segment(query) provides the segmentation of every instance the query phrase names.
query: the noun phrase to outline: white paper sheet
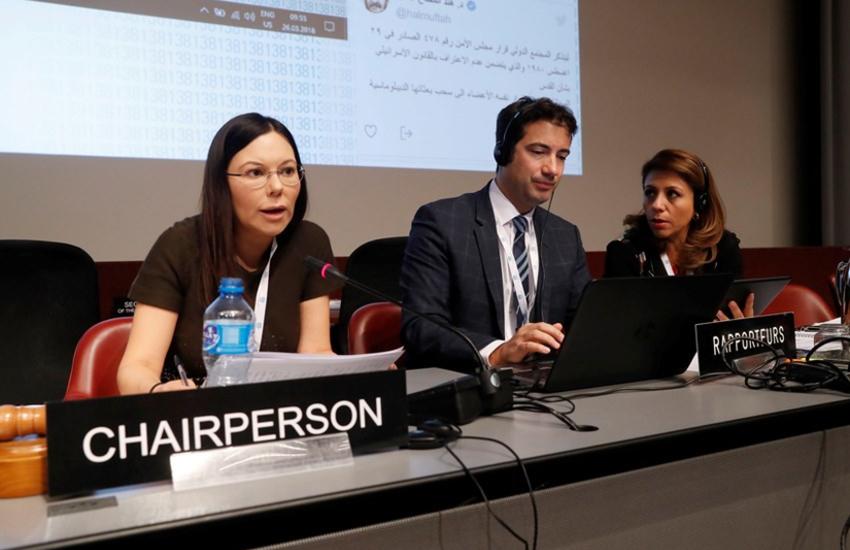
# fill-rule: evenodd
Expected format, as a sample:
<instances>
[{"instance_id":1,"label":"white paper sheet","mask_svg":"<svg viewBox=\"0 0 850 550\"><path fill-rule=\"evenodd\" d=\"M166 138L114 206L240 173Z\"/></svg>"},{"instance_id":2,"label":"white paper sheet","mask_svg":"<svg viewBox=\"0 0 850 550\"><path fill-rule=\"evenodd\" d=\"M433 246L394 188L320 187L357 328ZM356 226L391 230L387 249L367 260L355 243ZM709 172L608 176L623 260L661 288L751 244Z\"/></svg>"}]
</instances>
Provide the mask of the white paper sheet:
<instances>
[{"instance_id":1,"label":"white paper sheet","mask_svg":"<svg viewBox=\"0 0 850 550\"><path fill-rule=\"evenodd\" d=\"M389 351L376 353L352 355L307 354L272 352L258 352L254 354L248 371L246 383L253 383L360 373L386 370L403 354L403 347Z\"/></svg>"}]
</instances>

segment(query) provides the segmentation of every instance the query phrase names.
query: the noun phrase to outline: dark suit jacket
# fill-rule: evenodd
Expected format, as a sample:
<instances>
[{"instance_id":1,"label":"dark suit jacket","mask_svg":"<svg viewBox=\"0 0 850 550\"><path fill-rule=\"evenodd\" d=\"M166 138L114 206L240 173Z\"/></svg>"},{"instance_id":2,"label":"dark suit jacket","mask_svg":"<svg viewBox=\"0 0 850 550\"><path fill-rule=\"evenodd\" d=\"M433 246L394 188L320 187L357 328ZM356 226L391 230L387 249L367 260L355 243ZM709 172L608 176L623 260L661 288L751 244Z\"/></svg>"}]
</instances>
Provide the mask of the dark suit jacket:
<instances>
[{"instance_id":1,"label":"dark suit jacket","mask_svg":"<svg viewBox=\"0 0 850 550\"><path fill-rule=\"evenodd\" d=\"M609 242L606 249L604 277L667 276L661 257L649 230L641 231L628 231L624 239ZM698 270L696 274L717 273L731 273L737 278L741 277L743 272L743 262L738 239L734 233L725 230L717 246L717 255L714 261L703 266ZM642 251L645 256L646 260L642 267L638 257Z\"/></svg>"},{"instance_id":2,"label":"dark suit jacket","mask_svg":"<svg viewBox=\"0 0 850 550\"><path fill-rule=\"evenodd\" d=\"M455 326L468 336L479 350L495 339L504 339L504 306L498 237L487 185L481 191L423 205L414 217L403 261L400 280L405 305L412 309ZM542 273L538 278L537 304L532 312L532 320L569 324L585 286L590 280L585 254L577 227L557 216L537 207L533 217ZM403 316L402 338L407 349L407 366L434 366L472 372L477 364L472 350L460 338L433 324L405 312Z\"/></svg>"}]
</instances>

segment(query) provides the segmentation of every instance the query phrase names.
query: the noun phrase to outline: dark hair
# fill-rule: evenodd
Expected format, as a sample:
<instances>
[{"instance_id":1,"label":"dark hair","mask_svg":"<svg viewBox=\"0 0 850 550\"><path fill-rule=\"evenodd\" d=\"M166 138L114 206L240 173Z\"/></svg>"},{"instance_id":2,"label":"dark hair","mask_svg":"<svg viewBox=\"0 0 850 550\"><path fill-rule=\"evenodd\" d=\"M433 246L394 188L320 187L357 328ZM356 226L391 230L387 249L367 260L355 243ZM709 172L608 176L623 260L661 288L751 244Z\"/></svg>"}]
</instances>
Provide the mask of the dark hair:
<instances>
[{"instance_id":1,"label":"dark hair","mask_svg":"<svg viewBox=\"0 0 850 550\"><path fill-rule=\"evenodd\" d=\"M232 158L259 136L275 131L285 138L293 149L298 169L302 170L302 163L296 143L290 131L278 120L255 113L247 113L232 118L221 127L212 140L205 165L201 199L200 262L202 283L201 287L204 303L211 301L217 292L217 282L221 277L232 276L237 273L236 254L234 240L234 210L226 172ZM291 221L277 238L279 245L288 238L300 223L307 209L307 180L304 174Z\"/></svg>"},{"instance_id":2,"label":"dark hair","mask_svg":"<svg viewBox=\"0 0 850 550\"><path fill-rule=\"evenodd\" d=\"M500 111L497 117L496 132L496 144L494 155L498 164L503 165L509 164L512 160L515 146L525 136L525 127L529 124L542 120L564 127L569 133L570 137L574 137L578 130L576 118L569 108L545 97L534 99L527 96L523 96Z\"/></svg>"},{"instance_id":3,"label":"dark hair","mask_svg":"<svg viewBox=\"0 0 850 550\"><path fill-rule=\"evenodd\" d=\"M717 245L723 234L725 227L725 211L714 179L703 160L694 154L680 149L666 149L659 152L642 166L642 185L645 185L648 175L654 171L665 171L674 173L689 185L693 192L695 199L702 193L707 192L707 201L704 209L700 210L691 222L683 248L680 252L678 263L681 268L688 270L697 270L702 266L715 260L717 255ZM626 216L623 223L629 227L626 233L652 235L643 208L639 213ZM653 241L657 246L661 245L652 237Z\"/></svg>"}]
</instances>

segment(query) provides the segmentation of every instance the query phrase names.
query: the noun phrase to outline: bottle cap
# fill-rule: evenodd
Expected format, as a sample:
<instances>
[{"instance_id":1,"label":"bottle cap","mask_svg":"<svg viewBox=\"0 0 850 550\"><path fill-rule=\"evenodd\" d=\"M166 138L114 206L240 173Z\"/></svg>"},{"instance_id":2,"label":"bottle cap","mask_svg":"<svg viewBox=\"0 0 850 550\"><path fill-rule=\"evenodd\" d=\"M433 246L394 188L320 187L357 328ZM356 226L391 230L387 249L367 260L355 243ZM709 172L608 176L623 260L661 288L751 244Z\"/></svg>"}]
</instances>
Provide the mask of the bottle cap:
<instances>
[{"instance_id":1,"label":"bottle cap","mask_svg":"<svg viewBox=\"0 0 850 550\"><path fill-rule=\"evenodd\" d=\"M225 277L220 280L219 291L221 293L243 293L244 289L243 281L239 278L233 278Z\"/></svg>"}]
</instances>

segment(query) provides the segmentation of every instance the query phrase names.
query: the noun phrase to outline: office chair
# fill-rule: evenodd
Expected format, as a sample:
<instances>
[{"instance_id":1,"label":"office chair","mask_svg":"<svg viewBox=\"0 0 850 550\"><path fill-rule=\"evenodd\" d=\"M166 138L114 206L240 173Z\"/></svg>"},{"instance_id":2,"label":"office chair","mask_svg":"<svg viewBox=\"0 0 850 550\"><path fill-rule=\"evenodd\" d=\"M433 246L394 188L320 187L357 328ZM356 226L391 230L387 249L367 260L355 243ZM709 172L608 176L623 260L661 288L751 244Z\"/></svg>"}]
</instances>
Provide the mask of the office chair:
<instances>
[{"instance_id":1,"label":"office chair","mask_svg":"<svg viewBox=\"0 0 850 550\"><path fill-rule=\"evenodd\" d=\"M77 345L64 399L75 400L119 395L116 376L119 364L127 344L132 323L132 317L120 317L106 320L98 323L85 332Z\"/></svg>"},{"instance_id":2,"label":"office chair","mask_svg":"<svg viewBox=\"0 0 850 550\"><path fill-rule=\"evenodd\" d=\"M94 261L86 252L75 246L62 243L26 240L0 240L0 287L5 291L0 306L0 347L3 351L3 359L0 363L0 403L27 404L62 399L68 379L75 346L84 332L99 320L97 272Z\"/></svg>"},{"instance_id":3,"label":"office chair","mask_svg":"<svg viewBox=\"0 0 850 550\"><path fill-rule=\"evenodd\" d=\"M798 326L826 321L837 317L828 303L817 293L805 286L793 284L788 284L768 306L763 313L764 315L790 311L794 313L795 323Z\"/></svg>"},{"instance_id":4,"label":"office chair","mask_svg":"<svg viewBox=\"0 0 850 550\"><path fill-rule=\"evenodd\" d=\"M401 290L399 284L399 278L404 251L408 237L390 237L369 241L361 245L352 252L348 259L345 272L348 277L377 289L394 298L401 299ZM344 354L348 352L348 323L353 313L363 305L381 300L352 287L347 286L342 288L339 318L335 327L334 343L337 351Z\"/></svg>"},{"instance_id":5,"label":"office chair","mask_svg":"<svg viewBox=\"0 0 850 550\"><path fill-rule=\"evenodd\" d=\"M348 335L349 353L354 354L371 353L395 349L401 346L401 308L389 302L375 302L365 305L356 310L351 316L348 325Z\"/></svg>"}]
</instances>

